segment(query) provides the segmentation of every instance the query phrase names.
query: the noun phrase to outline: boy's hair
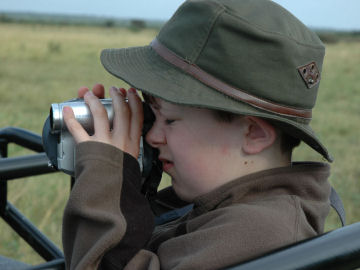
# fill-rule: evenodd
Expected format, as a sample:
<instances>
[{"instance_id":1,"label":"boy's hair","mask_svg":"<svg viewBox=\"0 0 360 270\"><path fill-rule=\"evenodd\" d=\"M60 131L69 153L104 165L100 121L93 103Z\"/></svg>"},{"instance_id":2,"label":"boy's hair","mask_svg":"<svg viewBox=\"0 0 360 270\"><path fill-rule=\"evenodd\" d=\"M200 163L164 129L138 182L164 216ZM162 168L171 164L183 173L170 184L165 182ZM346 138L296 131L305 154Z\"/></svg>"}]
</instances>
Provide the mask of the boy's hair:
<instances>
[{"instance_id":1,"label":"boy's hair","mask_svg":"<svg viewBox=\"0 0 360 270\"><path fill-rule=\"evenodd\" d=\"M288 134L282 130L278 128L277 128L280 138L281 142L280 146L282 154L283 153L287 153L291 154L294 148L298 146L301 142L301 140ZM236 114L230 112L218 110L212 110L215 118L219 121L222 122L228 123L232 122L235 118L239 116L240 115Z\"/></svg>"},{"instance_id":2,"label":"boy's hair","mask_svg":"<svg viewBox=\"0 0 360 270\"><path fill-rule=\"evenodd\" d=\"M281 151L284 153L289 153L291 154L294 149L295 148L300 145L301 141L301 140L288 134L285 132L281 131Z\"/></svg>"},{"instance_id":3,"label":"boy's hair","mask_svg":"<svg viewBox=\"0 0 360 270\"><path fill-rule=\"evenodd\" d=\"M141 92L143 98L145 103L146 103L150 105L156 104L156 102L154 96L148 95L143 92Z\"/></svg>"},{"instance_id":4,"label":"boy's hair","mask_svg":"<svg viewBox=\"0 0 360 270\"><path fill-rule=\"evenodd\" d=\"M286 133L279 129L276 129L280 131L278 133L280 137L281 143L280 147L282 153L287 153L291 154L294 148L298 146L300 144L301 140L290 135ZM220 110L212 109L213 115L215 119L221 122L227 123L231 123L236 117L239 117L239 115L234 113L229 112ZM145 102L149 104L156 104L156 101L155 101L153 96L142 93Z\"/></svg>"}]
</instances>

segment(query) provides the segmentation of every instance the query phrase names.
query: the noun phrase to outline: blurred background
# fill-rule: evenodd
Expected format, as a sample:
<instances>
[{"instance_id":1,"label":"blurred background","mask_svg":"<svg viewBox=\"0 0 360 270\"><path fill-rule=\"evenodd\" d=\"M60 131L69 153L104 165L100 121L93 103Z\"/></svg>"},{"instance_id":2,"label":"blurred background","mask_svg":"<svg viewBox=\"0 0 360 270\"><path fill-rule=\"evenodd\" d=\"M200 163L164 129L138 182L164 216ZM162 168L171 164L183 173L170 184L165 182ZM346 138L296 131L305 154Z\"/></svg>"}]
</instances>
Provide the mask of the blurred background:
<instances>
[{"instance_id":1,"label":"blurred background","mask_svg":"<svg viewBox=\"0 0 360 270\"><path fill-rule=\"evenodd\" d=\"M119 1L111 0L52 1L0 0L0 128L11 126L19 127L40 134L51 103L58 103L75 97L77 89L84 85L89 87L101 81L107 89L111 86L128 87L123 82L113 77L104 70L99 61L99 55L102 48L137 46L149 44L164 23L183 1L156 0L151 2L146 0ZM343 199L347 213L348 224L360 221L360 145L360 130L360 20L357 13L360 9L360 2L356 0L306 0L300 1L276 0L316 32L324 42L327 48L319 94L312 125L334 157L330 181ZM69 176L59 173L8 181L8 199L12 203L61 249L61 225L62 213L69 194L70 186ZM44 261L0 218L0 255L9 257L32 264L37 264ZM324 160L318 155L303 144L295 151L295 160ZM8 150L11 157L32 154L29 150L10 144ZM333 211L326 222L326 230L333 230L341 225ZM163 186L168 184L169 180L165 176Z\"/></svg>"}]
</instances>

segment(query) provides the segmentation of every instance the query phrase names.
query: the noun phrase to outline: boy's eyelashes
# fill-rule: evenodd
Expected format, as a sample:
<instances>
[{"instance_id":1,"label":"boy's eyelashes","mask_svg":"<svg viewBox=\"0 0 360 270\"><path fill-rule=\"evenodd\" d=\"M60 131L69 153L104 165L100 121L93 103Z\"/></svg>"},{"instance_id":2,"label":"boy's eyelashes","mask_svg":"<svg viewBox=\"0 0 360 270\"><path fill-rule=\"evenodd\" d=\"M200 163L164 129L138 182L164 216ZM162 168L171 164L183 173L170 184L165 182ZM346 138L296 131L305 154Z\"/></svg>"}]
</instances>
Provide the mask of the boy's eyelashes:
<instances>
[{"instance_id":1,"label":"boy's eyelashes","mask_svg":"<svg viewBox=\"0 0 360 270\"><path fill-rule=\"evenodd\" d=\"M171 119L165 119L165 124L168 125L172 124L175 120Z\"/></svg>"}]
</instances>

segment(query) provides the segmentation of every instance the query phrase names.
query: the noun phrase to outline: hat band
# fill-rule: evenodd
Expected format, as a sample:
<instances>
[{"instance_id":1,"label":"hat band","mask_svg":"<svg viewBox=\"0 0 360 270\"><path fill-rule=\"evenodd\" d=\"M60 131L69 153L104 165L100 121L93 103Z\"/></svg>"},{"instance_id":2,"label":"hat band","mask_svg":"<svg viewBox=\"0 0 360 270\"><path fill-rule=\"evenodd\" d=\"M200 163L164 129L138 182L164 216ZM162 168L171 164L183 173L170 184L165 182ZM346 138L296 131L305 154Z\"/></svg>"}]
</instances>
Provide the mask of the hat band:
<instances>
[{"instance_id":1,"label":"hat band","mask_svg":"<svg viewBox=\"0 0 360 270\"><path fill-rule=\"evenodd\" d=\"M312 111L304 109L298 109L290 107L285 106L262 99L245 92L245 91L227 84L211 75L196 65L190 63L170 50L162 44L155 38L150 45L156 52L161 57L168 62L184 71L186 73L194 77L203 83L226 95L255 107L278 114L293 117L300 117L311 120L312 115Z\"/></svg>"}]
</instances>

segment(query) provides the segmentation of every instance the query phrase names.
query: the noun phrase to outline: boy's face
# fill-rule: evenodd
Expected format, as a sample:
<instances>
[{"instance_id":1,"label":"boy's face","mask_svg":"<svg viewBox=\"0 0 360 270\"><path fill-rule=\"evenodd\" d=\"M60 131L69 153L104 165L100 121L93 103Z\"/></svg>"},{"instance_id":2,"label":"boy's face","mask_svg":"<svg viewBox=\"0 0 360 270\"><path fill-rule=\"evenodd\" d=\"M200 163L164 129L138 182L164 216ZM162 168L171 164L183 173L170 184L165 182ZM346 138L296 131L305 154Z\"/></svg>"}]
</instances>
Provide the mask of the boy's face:
<instances>
[{"instance_id":1,"label":"boy's face","mask_svg":"<svg viewBox=\"0 0 360 270\"><path fill-rule=\"evenodd\" d=\"M163 164L163 170L172 177L172 184L175 191L180 198L189 201L216 188L221 185L242 175L242 165L244 162L244 158L241 146L244 130L244 126L240 117L235 119L230 123L220 122L216 120L211 110L177 105L156 98L151 106L156 118L154 125L145 137L148 143L159 150L159 157Z\"/></svg>"}]
</instances>

